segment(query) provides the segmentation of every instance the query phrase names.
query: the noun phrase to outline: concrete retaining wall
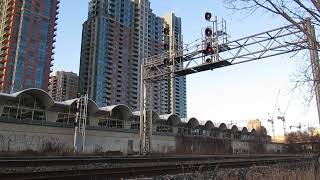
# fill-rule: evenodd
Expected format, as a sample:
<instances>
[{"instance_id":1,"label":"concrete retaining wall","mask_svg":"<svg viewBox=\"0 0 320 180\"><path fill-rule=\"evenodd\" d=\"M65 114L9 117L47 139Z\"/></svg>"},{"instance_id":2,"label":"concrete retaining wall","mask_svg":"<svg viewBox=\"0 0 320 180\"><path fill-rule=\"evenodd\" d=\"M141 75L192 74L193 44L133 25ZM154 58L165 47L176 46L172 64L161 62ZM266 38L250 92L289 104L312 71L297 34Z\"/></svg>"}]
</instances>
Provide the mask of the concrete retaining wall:
<instances>
[{"instance_id":1,"label":"concrete retaining wall","mask_svg":"<svg viewBox=\"0 0 320 180\"><path fill-rule=\"evenodd\" d=\"M32 150L35 151L44 151L48 148L53 148L50 146L58 147L60 151L64 151L69 152L73 151L74 128L66 128L46 126L9 123L0 122L0 151L5 152L12 152ZM220 154L243 153L255 153L250 149L252 148L249 142L224 139L215 139L207 137L199 136L190 137L186 136L152 135L152 149L154 153L165 154L179 153L180 154ZM130 154L139 152L139 134L132 132L121 132L102 130L86 130L85 151L88 152L105 152L112 151L121 152L124 154ZM269 152L282 152L283 148L281 144L266 144L265 149Z\"/></svg>"},{"instance_id":2,"label":"concrete retaining wall","mask_svg":"<svg viewBox=\"0 0 320 180\"><path fill-rule=\"evenodd\" d=\"M47 143L58 145L65 151L72 151L73 147L74 132L74 128L65 128L42 126L8 123L0 123L0 151L23 151L27 150L42 151ZM86 152L95 152L120 151L125 154L135 152L139 152L139 135L136 133L131 133L110 131L92 130L86 130L85 148ZM154 152L165 153L175 151L175 138L171 136L164 136L154 135L153 137L152 148Z\"/></svg>"}]
</instances>

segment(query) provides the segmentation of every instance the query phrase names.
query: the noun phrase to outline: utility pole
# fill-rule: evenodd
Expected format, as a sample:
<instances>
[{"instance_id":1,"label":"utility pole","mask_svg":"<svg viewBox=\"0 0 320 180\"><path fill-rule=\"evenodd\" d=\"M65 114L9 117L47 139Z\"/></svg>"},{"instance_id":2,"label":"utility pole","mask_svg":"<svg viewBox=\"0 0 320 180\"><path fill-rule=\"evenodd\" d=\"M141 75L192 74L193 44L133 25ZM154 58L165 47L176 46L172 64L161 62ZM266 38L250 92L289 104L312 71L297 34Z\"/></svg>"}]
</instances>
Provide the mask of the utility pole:
<instances>
[{"instance_id":1,"label":"utility pole","mask_svg":"<svg viewBox=\"0 0 320 180\"><path fill-rule=\"evenodd\" d=\"M308 40L309 47L310 51L310 54L312 69L314 83L314 87L316 98L317 107L318 113L319 123L320 125L320 84L319 80L320 80L319 56L318 52L318 48L315 42L316 42L316 37L314 25L311 24L311 22L310 18L307 18L306 21L306 27L308 32L311 36L312 37L307 36Z\"/></svg>"},{"instance_id":2,"label":"utility pole","mask_svg":"<svg viewBox=\"0 0 320 180\"><path fill-rule=\"evenodd\" d=\"M144 67L143 63L145 62L142 62L140 69L141 73L140 76L140 121L139 128L140 132L139 134L140 142L140 146L139 150L141 155L144 154L145 148L145 128L144 124L145 120L144 118L146 113L145 108L146 91L145 93L146 86L145 88L146 84L144 78Z\"/></svg>"},{"instance_id":3,"label":"utility pole","mask_svg":"<svg viewBox=\"0 0 320 180\"><path fill-rule=\"evenodd\" d=\"M141 68L140 81L140 126L139 130L140 146L139 150L140 155L142 155L153 152L152 151L152 141L151 143L152 137L152 120L153 112L152 114L153 106L153 83L144 79L145 73L145 71L143 63L140 67ZM149 119L147 116L147 109L149 113Z\"/></svg>"}]
</instances>

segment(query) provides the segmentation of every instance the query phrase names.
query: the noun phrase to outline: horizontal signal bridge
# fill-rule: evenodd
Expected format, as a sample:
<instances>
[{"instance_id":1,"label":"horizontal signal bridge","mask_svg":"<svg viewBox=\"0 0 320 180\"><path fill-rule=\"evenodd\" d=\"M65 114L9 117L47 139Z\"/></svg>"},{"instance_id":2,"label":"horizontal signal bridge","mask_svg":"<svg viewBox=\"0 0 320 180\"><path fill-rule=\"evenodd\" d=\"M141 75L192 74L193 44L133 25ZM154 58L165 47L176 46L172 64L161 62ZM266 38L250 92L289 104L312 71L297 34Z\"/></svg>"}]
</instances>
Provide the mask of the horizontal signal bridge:
<instances>
[{"instance_id":1,"label":"horizontal signal bridge","mask_svg":"<svg viewBox=\"0 0 320 180\"><path fill-rule=\"evenodd\" d=\"M185 47L181 50L177 50L171 53L167 52L155 56L149 57L144 60L144 80L149 81L159 81L174 77L184 76L186 75L228 66L261 59L279 55L297 51L308 48L308 40L299 29L292 25L288 25L275 29L232 41L228 41L222 44L216 44L213 39L213 45L214 43L212 54L208 55L204 52L207 41L203 40L189 47ZM212 60L205 57L213 56ZM165 68L174 66L176 68ZM305 27L304 23L299 24Z\"/></svg>"}]
</instances>

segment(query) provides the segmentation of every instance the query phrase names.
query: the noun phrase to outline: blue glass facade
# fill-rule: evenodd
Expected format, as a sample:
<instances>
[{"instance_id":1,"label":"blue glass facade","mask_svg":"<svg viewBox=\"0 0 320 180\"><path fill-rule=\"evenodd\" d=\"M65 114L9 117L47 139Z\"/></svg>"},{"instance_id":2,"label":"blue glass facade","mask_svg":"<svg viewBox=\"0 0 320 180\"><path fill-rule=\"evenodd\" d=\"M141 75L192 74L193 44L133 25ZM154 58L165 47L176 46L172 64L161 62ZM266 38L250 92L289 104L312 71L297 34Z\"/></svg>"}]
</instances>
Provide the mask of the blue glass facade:
<instances>
[{"instance_id":1,"label":"blue glass facade","mask_svg":"<svg viewBox=\"0 0 320 180\"><path fill-rule=\"evenodd\" d=\"M0 88L2 92L12 93L28 88L39 88L47 90L51 64L54 39L54 35L57 17L57 12L59 1L57 0L26 0L24 1L17 1L16 4L12 4L13 11L11 19L13 26L5 29L9 32L13 32L7 37L11 39L8 43L9 47L6 52L7 56L5 57L4 62L7 62L6 69L4 76L4 80L2 84L0 82ZM4 30L1 28L0 32ZM2 19L6 17L0 17Z\"/></svg>"},{"instance_id":2,"label":"blue glass facade","mask_svg":"<svg viewBox=\"0 0 320 180\"><path fill-rule=\"evenodd\" d=\"M127 73L130 68L131 32L132 22L133 20L134 6L131 0L118 1L114 0L93 0L89 2L89 9L88 20L83 25L82 45L81 54L81 65L79 75L80 75L79 90L82 94L88 93L91 98L96 101L99 106L102 106L114 104L127 104L128 94L127 90L128 86L129 77ZM91 47L94 42L95 46Z\"/></svg>"},{"instance_id":3,"label":"blue glass facade","mask_svg":"<svg viewBox=\"0 0 320 180\"><path fill-rule=\"evenodd\" d=\"M79 79L79 91L83 94L88 94L90 98L97 102L99 106L122 104L128 105L133 111L138 110L139 106L139 88L140 64L143 58L163 53L163 28L166 23L164 19L154 14L150 8L150 4L148 0L93 0L89 1L88 18L83 26ZM170 113L176 113L184 117L186 116L185 91L185 79L181 81L174 81L174 86L179 85L178 89L172 89L170 80L164 82L160 82L155 85L154 110L161 114ZM176 32L181 35L181 23Z\"/></svg>"}]
</instances>

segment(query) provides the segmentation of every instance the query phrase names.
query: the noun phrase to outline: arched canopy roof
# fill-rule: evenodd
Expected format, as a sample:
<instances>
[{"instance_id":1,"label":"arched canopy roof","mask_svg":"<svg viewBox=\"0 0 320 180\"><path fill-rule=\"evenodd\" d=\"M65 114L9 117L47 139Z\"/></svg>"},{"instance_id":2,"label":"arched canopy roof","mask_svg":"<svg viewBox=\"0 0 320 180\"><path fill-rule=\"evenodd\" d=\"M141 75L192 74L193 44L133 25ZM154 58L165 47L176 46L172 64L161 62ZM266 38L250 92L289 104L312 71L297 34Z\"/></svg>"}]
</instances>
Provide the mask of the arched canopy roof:
<instances>
[{"instance_id":1,"label":"arched canopy roof","mask_svg":"<svg viewBox=\"0 0 320 180\"><path fill-rule=\"evenodd\" d=\"M189 118L188 121L188 126L192 128L198 127L199 126L199 122L196 118L192 117L193 118Z\"/></svg>"},{"instance_id":2,"label":"arched canopy roof","mask_svg":"<svg viewBox=\"0 0 320 180\"><path fill-rule=\"evenodd\" d=\"M204 126L206 126L204 127L208 130L210 130L214 128L214 125L212 121L207 121Z\"/></svg>"},{"instance_id":3,"label":"arched canopy roof","mask_svg":"<svg viewBox=\"0 0 320 180\"><path fill-rule=\"evenodd\" d=\"M222 130L223 131L227 129L227 127L225 123L221 123L219 126L219 130Z\"/></svg>"},{"instance_id":4,"label":"arched canopy roof","mask_svg":"<svg viewBox=\"0 0 320 180\"><path fill-rule=\"evenodd\" d=\"M248 129L245 127L242 128L242 133L248 133Z\"/></svg>"},{"instance_id":5,"label":"arched canopy roof","mask_svg":"<svg viewBox=\"0 0 320 180\"><path fill-rule=\"evenodd\" d=\"M231 129L231 132L238 132L238 127L235 125L233 125Z\"/></svg>"},{"instance_id":6,"label":"arched canopy roof","mask_svg":"<svg viewBox=\"0 0 320 180\"><path fill-rule=\"evenodd\" d=\"M177 124L181 123L181 119L178 115L174 114L163 114L165 115L160 115L159 118L164 120L168 121L168 124L174 126L179 125Z\"/></svg>"},{"instance_id":7,"label":"arched canopy roof","mask_svg":"<svg viewBox=\"0 0 320 180\"><path fill-rule=\"evenodd\" d=\"M255 129L252 129L251 132L251 134L256 134L257 133Z\"/></svg>"},{"instance_id":8,"label":"arched canopy roof","mask_svg":"<svg viewBox=\"0 0 320 180\"><path fill-rule=\"evenodd\" d=\"M2 100L14 100L15 98L12 94L0 93L0 98L1 96Z\"/></svg>"},{"instance_id":9,"label":"arched canopy roof","mask_svg":"<svg viewBox=\"0 0 320 180\"><path fill-rule=\"evenodd\" d=\"M18 98L24 95L28 94L39 100L45 108L49 108L54 105L54 101L52 97L45 91L41 89L34 88L30 88L28 89L27 89L17 92L12 95L17 98Z\"/></svg>"},{"instance_id":10,"label":"arched canopy roof","mask_svg":"<svg viewBox=\"0 0 320 180\"><path fill-rule=\"evenodd\" d=\"M93 100L89 99L88 100L88 113L91 114L95 114L99 110L98 106ZM64 103L62 104L73 107L76 107L77 105L77 100L79 99L71 99L73 100L68 100L60 103Z\"/></svg>"},{"instance_id":11,"label":"arched canopy roof","mask_svg":"<svg viewBox=\"0 0 320 180\"><path fill-rule=\"evenodd\" d=\"M128 106L123 104L118 104L120 105L116 105L104 107L100 108L100 110L104 110L105 111L110 112L111 117L115 115L117 113L121 113L119 114L123 117L120 119L125 120L129 120L130 118L133 114L131 110Z\"/></svg>"},{"instance_id":12,"label":"arched canopy roof","mask_svg":"<svg viewBox=\"0 0 320 180\"><path fill-rule=\"evenodd\" d=\"M154 124L156 120L157 122L160 118L157 112L156 111L152 111L153 122ZM140 116L140 111L135 111L131 113L133 114L132 115L136 116ZM146 112L147 118L149 118L149 115L150 111L148 111Z\"/></svg>"},{"instance_id":13,"label":"arched canopy roof","mask_svg":"<svg viewBox=\"0 0 320 180\"><path fill-rule=\"evenodd\" d=\"M153 122L158 121L160 118L157 112L156 111L152 111L152 118ZM147 111L146 113L147 117L148 119L150 115L150 111Z\"/></svg>"}]
</instances>

